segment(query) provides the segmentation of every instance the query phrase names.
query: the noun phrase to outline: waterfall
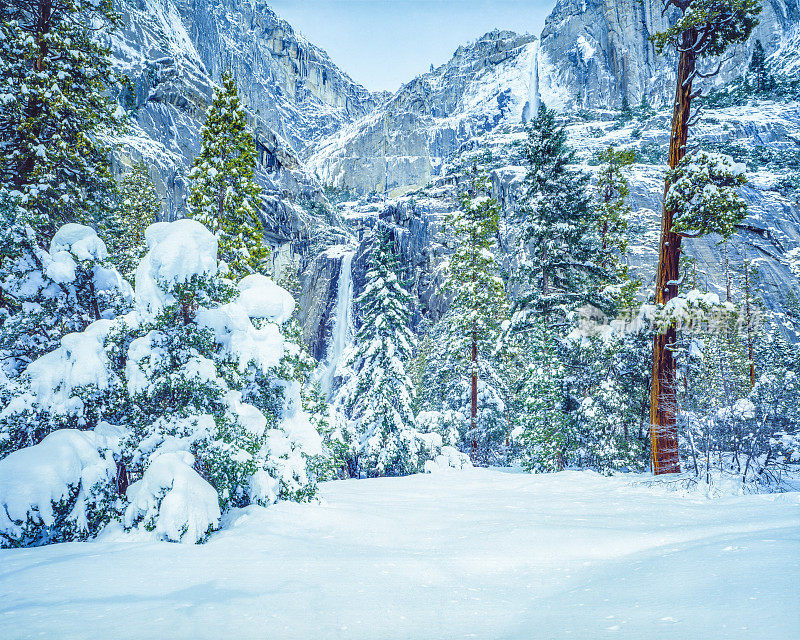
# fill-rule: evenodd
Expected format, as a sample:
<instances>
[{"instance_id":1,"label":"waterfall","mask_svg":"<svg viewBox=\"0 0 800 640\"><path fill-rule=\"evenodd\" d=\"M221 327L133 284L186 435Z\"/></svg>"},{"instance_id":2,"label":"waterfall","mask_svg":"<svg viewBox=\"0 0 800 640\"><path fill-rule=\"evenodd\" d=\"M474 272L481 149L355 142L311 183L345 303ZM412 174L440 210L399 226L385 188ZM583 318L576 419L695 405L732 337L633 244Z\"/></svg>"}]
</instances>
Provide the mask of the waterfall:
<instances>
[{"instance_id":1,"label":"waterfall","mask_svg":"<svg viewBox=\"0 0 800 640\"><path fill-rule=\"evenodd\" d=\"M324 359L317 371L316 376L320 383L320 391L329 399L334 391L333 386L336 370L345 351L353 339L354 328L353 317L353 298L352 261L356 250L350 250L342 255L341 263L337 287L337 294L334 312L334 320Z\"/></svg>"},{"instance_id":2,"label":"waterfall","mask_svg":"<svg viewBox=\"0 0 800 640\"><path fill-rule=\"evenodd\" d=\"M538 114L540 103L538 68L539 43L537 39L532 45L534 50L532 57L529 81L528 86L528 99L523 110L523 123L531 120Z\"/></svg>"}]
</instances>

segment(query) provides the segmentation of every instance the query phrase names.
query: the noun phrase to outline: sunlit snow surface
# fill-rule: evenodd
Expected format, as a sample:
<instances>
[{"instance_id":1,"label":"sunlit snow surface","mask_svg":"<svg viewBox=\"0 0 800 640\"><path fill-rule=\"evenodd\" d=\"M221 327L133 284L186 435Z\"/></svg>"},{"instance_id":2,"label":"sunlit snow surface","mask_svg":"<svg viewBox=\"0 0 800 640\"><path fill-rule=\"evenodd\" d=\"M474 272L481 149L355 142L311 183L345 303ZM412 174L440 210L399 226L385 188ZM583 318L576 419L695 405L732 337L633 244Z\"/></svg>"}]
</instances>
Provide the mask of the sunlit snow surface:
<instances>
[{"instance_id":1,"label":"sunlit snow surface","mask_svg":"<svg viewBox=\"0 0 800 640\"><path fill-rule=\"evenodd\" d=\"M33 549L0 551L0 638L83 638L390 639L507 639L614 638L792 639L800 637L800 493L717 498L712 500L648 485L648 476L605 478L584 471L535 476L488 470L472 470L434 475L324 483L321 504L282 503L269 509L251 508L229 517L226 529L201 546L135 541L110 534L104 542L57 545Z\"/></svg>"}]
</instances>

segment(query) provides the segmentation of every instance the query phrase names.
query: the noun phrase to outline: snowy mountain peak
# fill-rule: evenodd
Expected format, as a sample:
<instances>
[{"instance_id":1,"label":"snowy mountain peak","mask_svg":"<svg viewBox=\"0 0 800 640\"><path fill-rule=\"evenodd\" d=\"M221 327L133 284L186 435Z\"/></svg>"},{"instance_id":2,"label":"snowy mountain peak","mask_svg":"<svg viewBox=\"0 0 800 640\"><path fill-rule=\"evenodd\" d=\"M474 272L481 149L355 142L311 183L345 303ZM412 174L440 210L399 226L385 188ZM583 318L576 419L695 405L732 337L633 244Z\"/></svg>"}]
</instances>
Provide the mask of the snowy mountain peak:
<instances>
[{"instance_id":1,"label":"snowy mountain peak","mask_svg":"<svg viewBox=\"0 0 800 640\"><path fill-rule=\"evenodd\" d=\"M482 132L494 130L503 125L519 123L532 92L538 38L509 31L492 30L470 45L460 46L447 63L410 81L378 108L320 142L309 163L324 183L356 189L365 192L376 191L380 192L415 185L424 185L439 173L444 163L465 141Z\"/></svg>"}]
</instances>

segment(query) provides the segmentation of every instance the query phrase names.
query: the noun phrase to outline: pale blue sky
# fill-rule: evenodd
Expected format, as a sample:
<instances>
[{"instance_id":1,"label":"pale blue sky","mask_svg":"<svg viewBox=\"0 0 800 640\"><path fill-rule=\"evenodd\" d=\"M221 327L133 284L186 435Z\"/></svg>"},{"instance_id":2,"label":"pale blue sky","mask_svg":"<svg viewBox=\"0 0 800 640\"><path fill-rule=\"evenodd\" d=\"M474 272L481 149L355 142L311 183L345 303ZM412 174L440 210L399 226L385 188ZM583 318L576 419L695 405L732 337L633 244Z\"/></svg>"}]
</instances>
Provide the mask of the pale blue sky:
<instances>
[{"instance_id":1,"label":"pale blue sky","mask_svg":"<svg viewBox=\"0 0 800 640\"><path fill-rule=\"evenodd\" d=\"M312 42L326 50L336 64L354 79L373 91L386 89L392 91L419 74L428 71L431 63L437 66L447 61L458 46L480 36L496 27L539 35L545 19L555 4L554 0L268 0L271 7Z\"/></svg>"}]
</instances>

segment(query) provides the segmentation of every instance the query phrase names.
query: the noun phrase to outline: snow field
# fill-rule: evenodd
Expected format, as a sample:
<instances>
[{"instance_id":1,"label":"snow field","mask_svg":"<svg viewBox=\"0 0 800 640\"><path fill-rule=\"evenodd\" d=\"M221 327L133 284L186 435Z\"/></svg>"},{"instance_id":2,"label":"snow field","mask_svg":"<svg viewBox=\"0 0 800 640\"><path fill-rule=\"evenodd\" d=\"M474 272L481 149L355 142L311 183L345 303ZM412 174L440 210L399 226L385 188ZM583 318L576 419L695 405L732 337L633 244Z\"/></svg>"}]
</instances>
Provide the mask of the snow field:
<instances>
[{"instance_id":1,"label":"snow field","mask_svg":"<svg viewBox=\"0 0 800 640\"><path fill-rule=\"evenodd\" d=\"M800 639L797 587L800 582L800 494L745 495L712 500L651 485L645 475L603 477L587 471L530 476L480 468L432 475L331 482L321 485L322 504L280 503L269 508L249 507L223 517L224 529L201 546L152 542L147 533L127 534L109 530L96 541L0 552L0 638L118 638L423 639L640 638Z\"/></svg>"}]
</instances>

